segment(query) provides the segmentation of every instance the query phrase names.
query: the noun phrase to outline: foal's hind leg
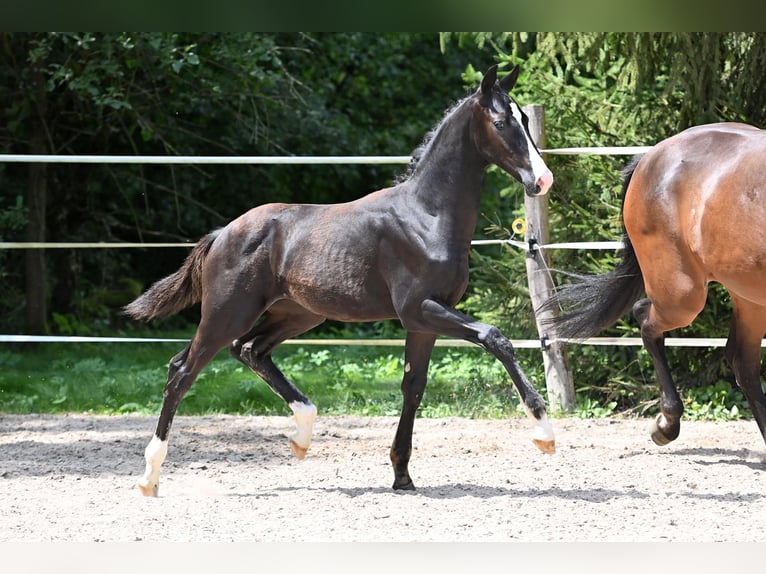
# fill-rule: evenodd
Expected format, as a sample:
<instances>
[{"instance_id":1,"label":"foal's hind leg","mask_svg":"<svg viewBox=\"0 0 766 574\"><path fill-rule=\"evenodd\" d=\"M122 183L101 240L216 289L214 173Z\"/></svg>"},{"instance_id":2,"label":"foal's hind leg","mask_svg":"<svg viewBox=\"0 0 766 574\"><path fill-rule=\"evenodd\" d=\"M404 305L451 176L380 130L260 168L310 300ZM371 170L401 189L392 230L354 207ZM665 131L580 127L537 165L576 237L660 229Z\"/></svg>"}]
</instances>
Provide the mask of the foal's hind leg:
<instances>
[{"instance_id":1,"label":"foal's hind leg","mask_svg":"<svg viewBox=\"0 0 766 574\"><path fill-rule=\"evenodd\" d=\"M261 308L245 304L253 297L233 298L221 301L203 301L201 321L193 338L189 345L172 359L169 366L168 379L165 387L162 407L154 436L145 449L146 470L138 485L144 496L158 496L160 468L167 454L169 432L177 409L182 399L191 387L202 369L224 348L234 339L253 325L262 312ZM220 290L222 295L228 291Z\"/></svg>"},{"instance_id":2,"label":"foal's hind leg","mask_svg":"<svg viewBox=\"0 0 766 574\"><path fill-rule=\"evenodd\" d=\"M155 433L145 450L146 467L144 474L137 484L143 495L157 497L159 488L160 468L167 455L169 431L179 403L191 387L200 372L215 356L218 351L224 347L230 338L208 338L205 334L205 329L201 323L191 343L171 360L168 373L168 379L165 387L162 407Z\"/></svg>"},{"instance_id":3,"label":"foal's hind leg","mask_svg":"<svg viewBox=\"0 0 766 574\"><path fill-rule=\"evenodd\" d=\"M422 400L427 380L427 371L436 337L431 334L408 332L406 341L404 374L401 386L403 397L403 404L401 416L393 443L390 450L390 457L395 474L394 489L411 490L415 488L408 471L408 464L410 459L412 446L412 436L416 412Z\"/></svg>"},{"instance_id":4,"label":"foal's hind leg","mask_svg":"<svg viewBox=\"0 0 766 574\"><path fill-rule=\"evenodd\" d=\"M467 340L480 346L495 356L502 363L509 374L518 392L526 413L535 424L533 442L544 453L555 453L555 440L552 428L547 418L544 400L528 380L517 360L512 344L497 327L482 323L439 302L428 298L420 305L420 319L401 319L406 329L408 324L413 324L415 330L422 330Z\"/></svg>"},{"instance_id":5,"label":"foal's hind leg","mask_svg":"<svg viewBox=\"0 0 766 574\"><path fill-rule=\"evenodd\" d=\"M761 342L766 330L766 307L761 306L740 298L732 294L733 310L734 312L726 348L726 357L734 372L737 383L745 395L747 399L764 440L766 442L766 401L760 379Z\"/></svg>"},{"instance_id":6,"label":"foal's hind leg","mask_svg":"<svg viewBox=\"0 0 766 574\"><path fill-rule=\"evenodd\" d=\"M322 323L326 318L314 314L291 302L283 301L271 308L266 318L246 335L233 342L230 349L232 356L249 367L267 383L272 390L285 400L294 413L297 429L290 439L290 446L295 456L300 459L304 458L312 440L314 422L317 414L316 406L296 387L292 384L274 364L271 355L274 348L287 339L303 333Z\"/></svg>"}]
</instances>

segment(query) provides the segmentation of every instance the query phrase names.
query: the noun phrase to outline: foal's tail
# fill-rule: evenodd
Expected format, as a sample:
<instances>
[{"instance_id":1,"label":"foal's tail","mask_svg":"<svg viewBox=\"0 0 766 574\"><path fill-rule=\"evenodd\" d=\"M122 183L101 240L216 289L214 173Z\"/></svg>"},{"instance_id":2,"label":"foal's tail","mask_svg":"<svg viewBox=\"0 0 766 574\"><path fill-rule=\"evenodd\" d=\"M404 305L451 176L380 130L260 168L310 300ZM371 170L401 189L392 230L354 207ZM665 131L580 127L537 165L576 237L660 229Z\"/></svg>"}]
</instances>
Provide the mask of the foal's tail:
<instances>
[{"instance_id":1,"label":"foal's tail","mask_svg":"<svg viewBox=\"0 0 766 574\"><path fill-rule=\"evenodd\" d=\"M623 247L620 264L610 272L598 275L587 275L569 274L574 278L574 282L560 286L555 294L542 305L543 310L562 310L562 314L546 320L558 337L580 339L591 337L615 324L621 317L631 311L633 304L642 296L644 289L643 275L628 235L623 233ZM641 156L637 156L624 170L623 193L623 201L631 178Z\"/></svg>"},{"instance_id":2,"label":"foal's tail","mask_svg":"<svg viewBox=\"0 0 766 574\"><path fill-rule=\"evenodd\" d=\"M178 271L156 282L144 293L125 307L123 312L135 319L146 321L159 317L171 316L200 301L202 296L201 277L202 266L212 244L221 230L215 230L204 237L197 243Z\"/></svg>"}]
</instances>

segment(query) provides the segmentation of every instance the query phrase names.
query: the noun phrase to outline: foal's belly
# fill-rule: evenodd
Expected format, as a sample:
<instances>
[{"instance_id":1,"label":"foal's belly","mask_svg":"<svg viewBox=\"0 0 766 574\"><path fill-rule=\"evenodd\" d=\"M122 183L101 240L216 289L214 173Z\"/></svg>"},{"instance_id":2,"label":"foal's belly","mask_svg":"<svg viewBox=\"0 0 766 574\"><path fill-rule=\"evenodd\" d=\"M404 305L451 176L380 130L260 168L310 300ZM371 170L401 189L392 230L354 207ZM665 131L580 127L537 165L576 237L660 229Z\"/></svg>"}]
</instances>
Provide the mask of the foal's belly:
<instances>
[{"instance_id":1,"label":"foal's belly","mask_svg":"<svg viewBox=\"0 0 766 574\"><path fill-rule=\"evenodd\" d=\"M342 292L333 290L326 286L320 290L296 286L292 286L288 295L290 299L314 313L332 320L347 322L365 322L396 318L396 314L389 296L377 296L373 293Z\"/></svg>"},{"instance_id":2,"label":"foal's belly","mask_svg":"<svg viewBox=\"0 0 766 574\"><path fill-rule=\"evenodd\" d=\"M327 257L297 261L283 275L280 282L283 293L289 298L315 314L334 320L349 322L363 322L395 318L396 314L386 282L372 266L357 257L346 260Z\"/></svg>"}]
</instances>

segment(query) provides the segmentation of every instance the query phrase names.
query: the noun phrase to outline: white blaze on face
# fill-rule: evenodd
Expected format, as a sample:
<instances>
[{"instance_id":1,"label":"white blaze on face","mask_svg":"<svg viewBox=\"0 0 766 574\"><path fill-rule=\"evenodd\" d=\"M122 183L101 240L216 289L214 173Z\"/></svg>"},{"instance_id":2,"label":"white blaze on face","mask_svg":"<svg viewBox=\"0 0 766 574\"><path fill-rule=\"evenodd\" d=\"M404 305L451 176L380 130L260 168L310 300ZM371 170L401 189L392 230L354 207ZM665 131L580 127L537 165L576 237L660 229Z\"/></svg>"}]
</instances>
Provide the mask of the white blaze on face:
<instances>
[{"instance_id":1,"label":"white blaze on face","mask_svg":"<svg viewBox=\"0 0 766 574\"><path fill-rule=\"evenodd\" d=\"M312 439L314 423L317 415L317 407L311 403L307 403L296 402L288 404L294 413L297 429L295 433L290 437L292 441L300 447L306 450L309 448Z\"/></svg>"},{"instance_id":2,"label":"white blaze on face","mask_svg":"<svg viewBox=\"0 0 766 574\"><path fill-rule=\"evenodd\" d=\"M540 187L539 195L545 195L553 183L553 176L551 171L546 165L536 147L525 130L523 130L527 144L528 152L536 184ZM510 105L511 111L514 118L523 129L524 127L522 112L518 105L512 99Z\"/></svg>"}]
</instances>

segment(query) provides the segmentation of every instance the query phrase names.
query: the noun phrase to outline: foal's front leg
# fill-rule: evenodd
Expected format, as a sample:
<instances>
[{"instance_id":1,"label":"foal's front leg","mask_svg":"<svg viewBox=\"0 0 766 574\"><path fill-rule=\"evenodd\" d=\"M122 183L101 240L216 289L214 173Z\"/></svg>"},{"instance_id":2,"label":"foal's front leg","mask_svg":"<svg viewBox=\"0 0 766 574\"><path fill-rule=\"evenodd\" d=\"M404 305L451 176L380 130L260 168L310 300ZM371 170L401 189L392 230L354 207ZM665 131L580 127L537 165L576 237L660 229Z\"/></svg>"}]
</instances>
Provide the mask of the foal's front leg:
<instances>
[{"instance_id":1,"label":"foal's front leg","mask_svg":"<svg viewBox=\"0 0 766 574\"><path fill-rule=\"evenodd\" d=\"M510 376L519 394L527 415L534 423L533 442L543 453L555 453L555 437L547 416L544 400L528 380L516 358L512 344L498 328L480 322L443 304L428 298L421 305L422 320L427 327L437 333L470 341L482 347L493 355L503 364Z\"/></svg>"},{"instance_id":2,"label":"foal's front leg","mask_svg":"<svg viewBox=\"0 0 766 574\"><path fill-rule=\"evenodd\" d=\"M415 487L408 471L408 465L411 455L413 430L416 413L422 400L427 380L427 372L436 337L430 334L408 332L406 341L404 374L401 385L403 400L402 412L393 443L390 450L390 458L393 466L395 477L393 488L397 490L414 490Z\"/></svg>"}]
</instances>

